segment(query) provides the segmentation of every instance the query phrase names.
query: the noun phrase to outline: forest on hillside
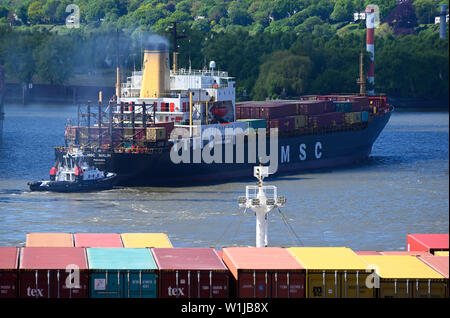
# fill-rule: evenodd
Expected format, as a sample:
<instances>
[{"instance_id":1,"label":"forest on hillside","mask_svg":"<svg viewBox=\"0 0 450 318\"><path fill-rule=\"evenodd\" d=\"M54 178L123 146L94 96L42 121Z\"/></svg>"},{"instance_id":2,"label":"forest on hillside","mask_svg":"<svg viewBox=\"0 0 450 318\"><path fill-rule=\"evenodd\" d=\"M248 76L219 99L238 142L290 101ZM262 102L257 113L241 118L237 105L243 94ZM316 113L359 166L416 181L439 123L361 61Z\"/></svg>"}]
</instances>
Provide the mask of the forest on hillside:
<instances>
[{"instance_id":1,"label":"forest on hillside","mask_svg":"<svg viewBox=\"0 0 450 318\"><path fill-rule=\"evenodd\" d=\"M176 21L179 34L185 36L178 41L180 55L178 65L182 67L203 68L211 60L215 60L218 69L227 71L236 79L237 94L240 99L254 99L275 98L282 96L293 97L303 94L357 92L356 78L359 74L359 54L365 51L365 20L354 21L354 12L364 12L364 8L371 3L378 4L381 24L376 30L375 49L375 91L398 97L449 98L449 67L448 40L439 39L439 25L433 22L439 11L438 5L449 1L429 0L409 1L403 15L389 19L401 4L394 0L201 0L1 0L0 5L0 64L5 64L8 80L15 82L64 84L80 74L107 74L115 68L117 49L117 34L119 34L120 64L129 73L134 69L141 69L142 50L155 34L164 37L171 44L171 27ZM80 28L68 28L65 21L73 11L66 12L69 4L75 4L79 10ZM370 57L365 53L366 67Z\"/></svg>"}]
</instances>

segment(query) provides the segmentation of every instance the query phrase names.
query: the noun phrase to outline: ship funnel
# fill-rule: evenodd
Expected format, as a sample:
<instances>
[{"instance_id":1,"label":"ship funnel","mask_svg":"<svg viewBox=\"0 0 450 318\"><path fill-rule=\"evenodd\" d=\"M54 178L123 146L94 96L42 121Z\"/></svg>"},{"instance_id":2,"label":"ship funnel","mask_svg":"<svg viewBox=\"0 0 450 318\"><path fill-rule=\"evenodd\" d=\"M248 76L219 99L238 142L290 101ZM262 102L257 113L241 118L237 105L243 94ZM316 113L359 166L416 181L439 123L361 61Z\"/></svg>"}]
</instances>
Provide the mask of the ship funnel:
<instances>
[{"instance_id":1,"label":"ship funnel","mask_svg":"<svg viewBox=\"0 0 450 318\"><path fill-rule=\"evenodd\" d=\"M165 96L169 90L170 80L169 57L169 53L167 45L163 43L159 43L147 46L144 52L142 81L140 93L140 98L159 98Z\"/></svg>"}]
</instances>

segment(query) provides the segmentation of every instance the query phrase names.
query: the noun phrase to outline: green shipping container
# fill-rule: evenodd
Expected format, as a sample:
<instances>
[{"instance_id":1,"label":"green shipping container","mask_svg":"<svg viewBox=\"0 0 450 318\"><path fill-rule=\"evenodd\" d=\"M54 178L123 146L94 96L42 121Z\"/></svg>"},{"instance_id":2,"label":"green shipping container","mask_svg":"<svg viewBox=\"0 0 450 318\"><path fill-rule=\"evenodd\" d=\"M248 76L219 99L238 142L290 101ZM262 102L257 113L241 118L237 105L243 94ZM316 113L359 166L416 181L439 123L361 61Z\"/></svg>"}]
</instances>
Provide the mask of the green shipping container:
<instances>
[{"instance_id":1,"label":"green shipping container","mask_svg":"<svg viewBox=\"0 0 450 318\"><path fill-rule=\"evenodd\" d=\"M87 248L87 255L90 274L90 298L157 298L158 284L157 266L149 249L143 248Z\"/></svg>"},{"instance_id":2,"label":"green shipping container","mask_svg":"<svg viewBox=\"0 0 450 318\"><path fill-rule=\"evenodd\" d=\"M266 128L266 120L264 119L240 119L236 121L242 122L246 122L247 124L247 128L252 128L255 130L262 128Z\"/></svg>"}]
</instances>

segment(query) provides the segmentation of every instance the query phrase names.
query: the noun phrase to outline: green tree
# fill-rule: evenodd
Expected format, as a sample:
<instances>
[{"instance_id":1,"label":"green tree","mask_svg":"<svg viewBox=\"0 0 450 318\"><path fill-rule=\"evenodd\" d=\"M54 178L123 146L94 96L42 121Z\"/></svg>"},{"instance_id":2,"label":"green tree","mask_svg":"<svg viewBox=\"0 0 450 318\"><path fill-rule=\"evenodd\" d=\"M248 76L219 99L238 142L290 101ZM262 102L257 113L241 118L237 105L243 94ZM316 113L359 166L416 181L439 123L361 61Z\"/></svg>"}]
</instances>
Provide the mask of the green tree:
<instances>
[{"instance_id":1,"label":"green tree","mask_svg":"<svg viewBox=\"0 0 450 318\"><path fill-rule=\"evenodd\" d=\"M339 22L344 21L348 22L353 20L353 14L354 10L352 1L344 0L337 0L335 4L334 9L330 16L331 20Z\"/></svg>"},{"instance_id":2,"label":"green tree","mask_svg":"<svg viewBox=\"0 0 450 318\"><path fill-rule=\"evenodd\" d=\"M312 67L310 58L306 56L302 56L296 55L289 51L277 51L263 64L261 66L260 72L254 88L253 95L256 99L263 99L267 96L271 98L279 98L284 91L289 96L298 96L305 93L308 81Z\"/></svg>"},{"instance_id":3,"label":"green tree","mask_svg":"<svg viewBox=\"0 0 450 318\"><path fill-rule=\"evenodd\" d=\"M33 24L37 24L42 22L44 17L44 12L42 3L38 1L34 1L36 2L31 3L28 8L27 15L28 21L32 23Z\"/></svg>"},{"instance_id":4,"label":"green tree","mask_svg":"<svg viewBox=\"0 0 450 318\"><path fill-rule=\"evenodd\" d=\"M51 84L62 84L69 79L73 71L73 67L72 59L73 51L72 42L67 38L54 36L47 42L40 45L33 54L36 61L36 66L37 74L42 82L47 82Z\"/></svg>"}]
</instances>

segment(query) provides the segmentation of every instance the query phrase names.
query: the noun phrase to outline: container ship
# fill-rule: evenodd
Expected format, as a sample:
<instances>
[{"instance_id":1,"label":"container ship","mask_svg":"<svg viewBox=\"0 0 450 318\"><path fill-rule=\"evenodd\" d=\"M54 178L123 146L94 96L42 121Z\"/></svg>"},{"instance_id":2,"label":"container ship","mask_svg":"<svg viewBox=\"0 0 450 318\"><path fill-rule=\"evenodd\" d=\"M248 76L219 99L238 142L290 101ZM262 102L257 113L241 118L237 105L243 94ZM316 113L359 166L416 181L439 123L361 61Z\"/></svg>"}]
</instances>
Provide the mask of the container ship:
<instances>
[{"instance_id":1,"label":"container ship","mask_svg":"<svg viewBox=\"0 0 450 318\"><path fill-rule=\"evenodd\" d=\"M372 146L390 118L393 109L382 96L350 95L302 96L295 100L257 101L236 103L235 92L235 79L225 71L216 70L216 63L211 61L208 68L200 70L177 68L177 52L173 53L173 69L169 65L169 51L167 45L157 43L144 50L142 71L134 71L123 84L119 82L121 70L117 69L116 94L108 101L104 101L100 91L99 101L78 107L77 123L68 123L65 132L65 146L54 148L57 164L71 147L81 147L99 170L117 173L119 186L163 186L214 183L237 178L251 178L254 164L259 161L266 165L269 160L264 150L270 153L271 173L287 173L313 169L328 168L357 163L367 158L371 152ZM273 131L277 131L276 150L270 141ZM212 136L205 133L212 129L221 133ZM175 151L177 159L182 155L183 160L174 160ZM251 149L256 146L258 150L258 155ZM205 152L210 160L204 157Z\"/></svg>"}]
</instances>

